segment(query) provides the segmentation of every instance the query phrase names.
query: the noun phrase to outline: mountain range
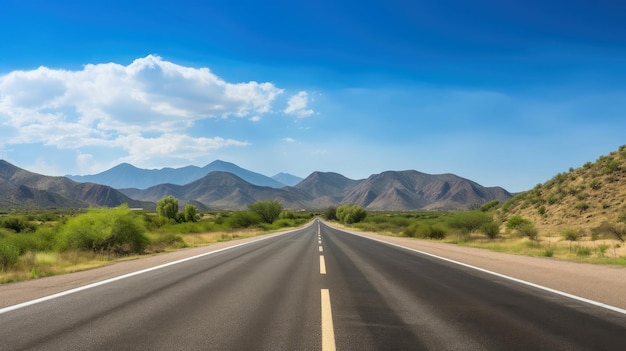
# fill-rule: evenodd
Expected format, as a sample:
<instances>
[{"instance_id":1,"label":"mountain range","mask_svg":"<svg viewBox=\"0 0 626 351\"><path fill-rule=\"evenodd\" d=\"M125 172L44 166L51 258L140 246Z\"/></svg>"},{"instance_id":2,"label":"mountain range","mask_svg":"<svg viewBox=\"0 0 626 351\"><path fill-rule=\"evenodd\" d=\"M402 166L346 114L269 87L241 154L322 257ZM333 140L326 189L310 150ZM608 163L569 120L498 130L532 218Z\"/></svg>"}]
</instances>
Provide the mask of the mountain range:
<instances>
[{"instance_id":1,"label":"mountain range","mask_svg":"<svg viewBox=\"0 0 626 351\"><path fill-rule=\"evenodd\" d=\"M322 209L347 203L356 204L370 210L453 210L473 208L495 199L504 201L513 196L501 187L484 187L476 183L452 174L433 175L412 171L387 171L362 180L352 180L336 173L328 172L315 172L293 187L274 188L254 185L231 173L223 172L212 172L200 179L186 185L163 184L144 189L119 189L123 193L132 198L145 201L157 201L165 196L170 195L186 201L192 201L204 204L209 209L245 209L248 204L258 201L271 200L279 200L286 209Z\"/></svg>"},{"instance_id":2,"label":"mountain range","mask_svg":"<svg viewBox=\"0 0 626 351\"><path fill-rule=\"evenodd\" d=\"M64 177L54 177L41 175L21 169L3 160L0 160L0 208L83 208L93 206L115 207L125 203L131 207L148 208L155 208L154 203L133 200L112 187L93 183L79 183Z\"/></svg>"},{"instance_id":3,"label":"mountain range","mask_svg":"<svg viewBox=\"0 0 626 351\"><path fill-rule=\"evenodd\" d=\"M203 167L189 166L178 168L146 169L139 168L127 163L123 163L103 172L92 175L66 175L66 177L78 182L89 182L106 185L119 189L122 188L132 188L145 189L152 186L169 183L170 184L182 185L190 183L203 177L213 171L229 172L238 176L251 184L276 188L295 185L303 179L286 173L280 173L271 178L261 174L244 169L232 163L217 160Z\"/></svg>"},{"instance_id":4,"label":"mountain range","mask_svg":"<svg viewBox=\"0 0 626 351\"><path fill-rule=\"evenodd\" d=\"M451 174L431 175L412 170L402 171L389 171L372 175L366 179L353 180L333 172L315 172L292 186L279 186L283 182L246 170L228 162L216 161L202 168L191 166L177 169L143 170L128 164L122 164L102 173L85 178L73 176L74 179L96 179L105 184L128 184L134 182L143 186L147 181L156 182L162 179L175 179L180 183L193 178L205 170L207 174L185 184L166 182L143 188L128 187L117 189L111 186L90 182L80 183L65 177L49 177L25 171L4 161L0 161L0 207L67 207L112 206L127 203L132 207L155 208L155 202L170 194L185 203L191 203L203 210L239 210L256 201L279 200L286 209L318 210L347 203L359 205L369 210L454 210L474 208L491 200L505 201L513 196L502 187L484 187L470 180ZM290 183L297 181L297 177L279 173L276 177ZM211 170L216 168L225 168L231 171ZM145 178L140 182L136 181L139 176ZM185 173L187 178L177 178Z\"/></svg>"}]
</instances>

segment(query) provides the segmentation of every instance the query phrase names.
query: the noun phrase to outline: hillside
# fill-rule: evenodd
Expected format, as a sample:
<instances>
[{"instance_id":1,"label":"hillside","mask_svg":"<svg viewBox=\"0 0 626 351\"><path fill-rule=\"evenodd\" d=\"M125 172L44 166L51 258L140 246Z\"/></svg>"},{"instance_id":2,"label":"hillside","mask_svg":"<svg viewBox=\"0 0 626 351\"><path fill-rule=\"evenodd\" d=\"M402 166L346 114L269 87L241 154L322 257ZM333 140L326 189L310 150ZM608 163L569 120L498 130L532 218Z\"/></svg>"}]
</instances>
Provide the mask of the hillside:
<instances>
[{"instance_id":1,"label":"hillside","mask_svg":"<svg viewBox=\"0 0 626 351\"><path fill-rule=\"evenodd\" d=\"M291 190L254 185L231 173L214 171L202 178L186 185L162 184L144 190L134 189L121 189L122 192L131 197L142 200L155 202L166 196L171 195L185 202L192 201L200 203L213 210L239 210L246 209L249 204L259 201L272 200L279 200L286 208L299 209L308 207L311 198L305 193L291 188Z\"/></svg>"},{"instance_id":2,"label":"hillside","mask_svg":"<svg viewBox=\"0 0 626 351\"><path fill-rule=\"evenodd\" d=\"M534 189L518 195L502 206L499 215L504 219L514 215L519 215L534 222L540 231L546 233L556 233L565 228L576 228L589 229L599 226L603 221L615 223L626 218L626 145L619 148L619 150L598 158L595 162L587 162L582 167L558 174L547 182L537 185Z\"/></svg>"},{"instance_id":3,"label":"hillside","mask_svg":"<svg viewBox=\"0 0 626 351\"><path fill-rule=\"evenodd\" d=\"M486 202L493 200L505 201L513 196L501 187L484 187L474 182L452 174L432 175L410 170L408 171L389 171L373 175L361 182L347 193L341 202L358 204L369 210L396 210L400 211L410 209L443 210L454 210L475 208Z\"/></svg>"},{"instance_id":4,"label":"hillside","mask_svg":"<svg viewBox=\"0 0 626 351\"><path fill-rule=\"evenodd\" d=\"M167 184L184 185L202 178L211 172L215 171L228 172L236 175L246 181L252 184L262 186L267 186L278 188L286 185L272 178L248 170L231 163L219 160L216 160L203 167L189 166L178 168L146 169L139 168L126 163L121 164L98 174L81 176L75 175L66 175L66 177L78 182L89 182L111 186L117 189L128 188L146 189L152 186L163 184Z\"/></svg>"},{"instance_id":5,"label":"hillside","mask_svg":"<svg viewBox=\"0 0 626 351\"><path fill-rule=\"evenodd\" d=\"M155 202L169 195L176 197L183 203L192 203L200 209L233 210L245 209L250 203L266 200L279 200L285 208L296 210L304 209L317 210L348 203L360 205L368 210L381 211L442 210L459 210L475 208L486 202L493 200L505 201L511 197L510 193L500 187L484 187L472 181L450 174L433 175L412 171L389 171L373 175L366 179L353 180L333 172L315 172L294 186L286 186L279 188L254 184L231 172L213 171L199 179L183 185L170 183L157 184L146 189L128 188L117 190L109 186L92 183L78 183L65 177L50 177L28 172L1 160L0 165L0 206L5 208L28 207L34 208L106 206L113 207L125 203L132 207L155 208ZM130 165L124 164L117 167L109 179L134 178L144 171ZM228 168L242 170L238 166L220 163ZM162 175L175 169L164 169L158 174Z\"/></svg>"},{"instance_id":6,"label":"hillside","mask_svg":"<svg viewBox=\"0 0 626 351\"><path fill-rule=\"evenodd\" d=\"M212 172L199 180L185 185L163 184L144 189L120 189L125 195L136 199L155 202L166 196L171 195L182 201L191 201L204 204L202 208L217 209L244 209L253 202L265 200L279 200L285 208L317 210L348 203L359 205L369 210L397 210L402 211L423 209L444 210L454 210L475 208L486 202L493 200L505 201L511 197L510 193L500 187L488 188L463 178L451 174L431 175L413 171L390 171L370 176L363 180L352 180L336 173L328 172L315 172L293 187L284 187L279 189L254 185L231 173L225 172Z\"/></svg>"},{"instance_id":7,"label":"hillside","mask_svg":"<svg viewBox=\"0 0 626 351\"><path fill-rule=\"evenodd\" d=\"M151 208L155 205L132 199L111 187L90 183L78 183L63 177L53 177L36 174L17 167L3 160L0 160L0 206L4 208L83 208L93 206L115 207L125 203L132 207L142 207Z\"/></svg>"}]
</instances>

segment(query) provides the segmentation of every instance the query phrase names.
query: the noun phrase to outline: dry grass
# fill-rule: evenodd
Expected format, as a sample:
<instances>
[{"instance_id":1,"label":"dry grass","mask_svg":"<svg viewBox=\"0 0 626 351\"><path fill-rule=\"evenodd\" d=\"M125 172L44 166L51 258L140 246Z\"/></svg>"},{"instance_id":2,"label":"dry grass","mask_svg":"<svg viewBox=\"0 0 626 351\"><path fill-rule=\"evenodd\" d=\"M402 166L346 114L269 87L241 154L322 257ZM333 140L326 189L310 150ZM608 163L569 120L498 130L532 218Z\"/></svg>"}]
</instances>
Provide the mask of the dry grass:
<instances>
[{"instance_id":1,"label":"dry grass","mask_svg":"<svg viewBox=\"0 0 626 351\"><path fill-rule=\"evenodd\" d=\"M141 258L141 255L115 256L87 251L70 250L61 253L55 252L29 252L21 256L17 265L7 272L0 272L0 283L4 283L31 279L86 270L100 267L117 262ZM240 231L199 233L187 234L178 234L183 242L159 242L147 248L146 253L155 254L171 251L185 247L196 247L208 245L219 242L241 239L264 234L262 230L242 230Z\"/></svg>"},{"instance_id":2,"label":"dry grass","mask_svg":"<svg viewBox=\"0 0 626 351\"><path fill-rule=\"evenodd\" d=\"M468 240L448 241L457 244L470 247L482 248L498 252L532 256L543 256L572 261L599 264L609 264L626 266L626 245L618 240L608 239L592 240L592 237L582 237L575 241L570 241L566 240L561 236L540 236L537 241L506 234L496 239L489 239L482 235L475 234Z\"/></svg>"}]
</instances>

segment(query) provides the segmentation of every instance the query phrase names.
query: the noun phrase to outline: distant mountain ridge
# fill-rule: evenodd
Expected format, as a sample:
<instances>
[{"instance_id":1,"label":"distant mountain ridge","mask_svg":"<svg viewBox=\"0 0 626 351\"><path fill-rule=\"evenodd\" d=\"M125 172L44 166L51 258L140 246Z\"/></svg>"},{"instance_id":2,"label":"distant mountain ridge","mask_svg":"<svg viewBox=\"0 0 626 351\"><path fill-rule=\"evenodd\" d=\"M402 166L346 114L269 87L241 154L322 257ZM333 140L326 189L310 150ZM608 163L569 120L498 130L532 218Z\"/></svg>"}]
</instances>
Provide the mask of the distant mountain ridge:
<instances>
[{"instance_id":1,"label":"distant mountain ridge","mask_svg":"<svg viewBox=\"0 0 626 351\"><path fill-rule=\"evenodd\" d=\"M484 187L470 180L451 174L431 175L412 170L402 171L388 171L359 180L352 180L340 174L331 172L315 172L293 186L276 187L254 184L238 175L227 171L212 171L200 178L185 184L163 183L143 189L135 188L115 189L109 186L92 183L79 183L64 177L49 177L25 171L1 160L0 165L0 207L77 207L100 206L113 207L125 203L132 207L155 208L155 202L170 194L184 203L191 203L203 210L240 210L257 201L270 200L279 200L287 210L319 210L348 203L360 205L368 210L385 211L436 210L458 210L475 208L486 202L493 200L505 201L513 196L504 189L499 187ZM122 164L106 172L110 182L146 175L158 175L155 180L168 174L184 182L181 173L193 178L192 173L210 169L190 166L183 169L163 169L156 172L147 172L127 164ZM249 178L259 174L222 161L212 166L231 169Z\"/></svg>"},{"instance_id":2,"label":"distant mountain ridge","mask_svg":"<svg viewBox=\"0 0 626 351\"><path fill-rule=\"evenodd\" d=\"M501 187L484 187L474 182L451 174L431 175L413 171L390 171L370 176L363 180L352 180L336 173L328 172L315 172L293 187L271 188L251 184L231 173L223 172L211 172L206 176L187 185L162 184L142 190L138 189L120 189L126 196L145 201L157 201L165 196L171 195L185 201L192 201L204 204L209 209L244 209L253 202L267 200L279 200L285 208L316 210L348 203L359 205L369 210L396 210L400 211L424 209L435 210L456 210L473 208L492 200L505 201L513 196Z\"/></svg>"},{"instance_id":3,"label":"distant mountain ridge","mask_svg":"<svg viewBox=\"0 0 626 351\"><path fill-rule=\"evenodd\" d=\"M303 178L292 175L287 173L281 172L271 177L273 179L285 185L290 186L294 186L303 180Z\"/></svg>"},{"instance_id":4,"label":"distant mountain ridge","mask_svg":"<svg viewBox=\"0 0 626 351\"><path fill-rule=\"evenodd\" d=\"M101 207L115 207L126 203L131 207L154 208L154 204L131 199L119 191L108 186L91 183L78 183L64 177L53 177L36 174L17 167L3 160L0 160L0 207L7 208L84 208L92 206Z\"/></svg>"},{"instance_id":5,"label":"distant mountain ridge","mask_svg":"<svg viewBox=\"0 0 626 351\"><path fill-rule=\"evenodd\" d=\"M216 160L203 167L193 166L188 166L180 168L144 169L136 167L127 163L123 163L103 172L92 175L66 175L66 177L78 182L89 182L106 185L119 189L126 188L130 188L145 189L156 185L169 183L179 185L188 184L205 176L212 171L219 171L232 173L252 184L277 188L283 187L288 184L275 179L242 168L232 163L219 160Z\"/></svg>"}]
</instances>

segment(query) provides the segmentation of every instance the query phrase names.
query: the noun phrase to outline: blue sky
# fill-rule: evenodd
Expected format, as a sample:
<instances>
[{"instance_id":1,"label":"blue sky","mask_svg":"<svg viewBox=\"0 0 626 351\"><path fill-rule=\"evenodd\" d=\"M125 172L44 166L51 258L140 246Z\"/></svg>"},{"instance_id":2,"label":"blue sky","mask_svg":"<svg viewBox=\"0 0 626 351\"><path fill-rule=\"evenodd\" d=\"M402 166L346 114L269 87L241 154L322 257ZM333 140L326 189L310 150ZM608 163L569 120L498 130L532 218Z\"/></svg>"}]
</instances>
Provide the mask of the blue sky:
<instances>
[{"instance_id":1,"label":"blue sky","mask_svg":"<svg viewBox=\"0 0 626 351\"><path fill-rule=\"evenodd\" d=\"M202 166L218 158L270 176L282 171L305 177L314 171L334 171L356 180L387 170L413 169L431 174L454 173L487 186L501 185L511 192L527 190L572 167L578 167L626 143L626 3L615 1L340 1L65 1L3 0L0 21L0 157L20 167L46 175L95 174L125 161L144 168L180 167L191 164Z\"/></svg>"}]
</instances>

